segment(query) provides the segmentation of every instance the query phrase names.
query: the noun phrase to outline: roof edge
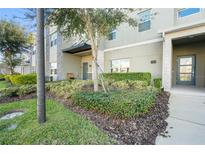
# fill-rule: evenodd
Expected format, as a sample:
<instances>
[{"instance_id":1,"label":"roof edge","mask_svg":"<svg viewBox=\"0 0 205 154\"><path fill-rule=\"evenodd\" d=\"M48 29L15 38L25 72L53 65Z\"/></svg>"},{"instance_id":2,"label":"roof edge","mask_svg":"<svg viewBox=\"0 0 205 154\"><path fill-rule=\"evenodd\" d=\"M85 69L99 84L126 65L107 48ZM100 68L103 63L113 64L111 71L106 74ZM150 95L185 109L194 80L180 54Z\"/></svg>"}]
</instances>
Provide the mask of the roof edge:
<instances>
[{"instance_id":1,"label":"roof edge","mask_svg":"<svg viewBox=\"0 0 205 154\"><path fill-rule=\"evenodd\" d=\"M197 27L200 26L205 25L205 20L203 20L189 24L182 25L173 27L168 29L162 30L161 30L157 33L168 33L175 32L188 29L189 28Z\"/></svg>"}]
</instances>

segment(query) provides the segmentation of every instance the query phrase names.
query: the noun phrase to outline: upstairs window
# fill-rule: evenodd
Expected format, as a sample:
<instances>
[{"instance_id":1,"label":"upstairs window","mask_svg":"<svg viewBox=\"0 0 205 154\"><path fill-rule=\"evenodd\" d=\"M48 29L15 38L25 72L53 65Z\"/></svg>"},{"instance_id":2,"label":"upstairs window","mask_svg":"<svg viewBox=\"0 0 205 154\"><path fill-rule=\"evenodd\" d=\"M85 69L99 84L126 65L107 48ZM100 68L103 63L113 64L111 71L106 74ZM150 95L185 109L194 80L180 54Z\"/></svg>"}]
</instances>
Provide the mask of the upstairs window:
<instances>
[{"instance_id":1,"label":"upstairs window","mask_svg":"<svg viewBox=\"0 0 205 154\"><path fill-rule=\"evenodd\" d=\"M139 20L138 23L139 21L138 27L138 31L141 32L151 29L151 9L138 13Z\"/></svg>"},{"instance_id":2,"label":"upstairs window","mask_svg":"<svg viewBox=\"0 0 205 154\"><path fill-rule=\"evenodd\" d=\"M111 31L108 35L108 40L112 40L116 39L116 30Z\"/></svg>"},{"instance_id":3,"label":"upstairs window","mask_svg":"<svg viewBox=\"0 0 205 154\"><path fill-rule=\"evenodd\" d=\"M178 10L178 14L177 12L178 18L180 18L185 17L191 15L201 12L201 9L199 8L186 8L184 9Z\"/></svg>"},{"instance_id":4,"label":"upstairs window","mask_svg":"<svg viewBox=\"0 0 205 154\"><path fill-rule=\"evenodd\" d=\"M130 63L129 59L120 59L116 60L112 60L111 63L111 72L114 73L119 72L117 73L121 72L125 72L123 73L129 72L130 67Z\"/></svg>"},{"instance_id":5,"label":"upstairs window","mask_svg":"<svg viewBox=\"0 0 205 154\"><path fill-rule=\"evenodd\" d=\"M50 39L51 43L51 47L55 46L57 43L57 33L53 33L50 38L51 40Z\"/></svg>"}]
</instances>

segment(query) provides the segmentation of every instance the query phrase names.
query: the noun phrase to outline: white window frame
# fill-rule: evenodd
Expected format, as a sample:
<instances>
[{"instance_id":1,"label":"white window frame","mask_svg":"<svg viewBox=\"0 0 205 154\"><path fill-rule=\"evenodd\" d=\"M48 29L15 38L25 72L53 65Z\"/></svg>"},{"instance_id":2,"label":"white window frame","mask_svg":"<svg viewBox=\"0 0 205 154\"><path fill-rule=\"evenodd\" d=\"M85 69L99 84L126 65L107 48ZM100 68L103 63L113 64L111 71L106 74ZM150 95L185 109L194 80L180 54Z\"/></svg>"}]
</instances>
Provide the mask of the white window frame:
<instances>
[{"instance_id":1,"label":"white window frame","mask_svg":"<svg viewBox=\"0 0 205 154\"><path fill-rule=\"evenodd\" d=\"M116 40L117 36L117 30L115 29L111 31L108 35L108 39L109 41ZM113 39L109 39L109 35L113 34L114 32L115 34L115 38Z\"/></svg>"},{"instance_id":2,"label":"white window frame","mask_svg":"<svg viewBox=\"0 0 205 154\"><path fill-rule=\"evenodd\" d=\"M110 64L111 68L110 66L110 72L113 73L126 73L130 72L130 58L121 58L119 59L114 59L110 60ZM128 72L115 72L111 71L113 70L112 64L112 61L116 61L114 60L128 60L129 62L129 68Z\"/></svg>"},{"instance_id":3,"label":"white window frame","mask_svg":"<svg viewBox=\"0 0 205 154\"><path fill-rule=\"evenodd\" d=\"M53 32L55 33L50 34L50 45L51 48L57 45L57 36L58 38L57 34L58 36L57 32ZM56 34L56 38L54 39L51 37L55 34ZM56 40L56 44L54 45L55 40ZM54 43L52 43L52 42L53 42ZM52 44L52 47L51 45Z\"/></svg>"},{"instance_id":4,"label":"white window frame","mask_svg":"<svg viewBox=\"0 0 205 154\"><path fill-rule=\"evenodd\" d=\"M138 25L138 32L141 32L139 33L144 32L151 30L152 28L152 24L151 20L152 10L151 8L144 10L137 13L138 19L139 20ZM140 19L139 14L143 13L144 12L149 11L150 9L150 19L143 22L140 22ZM139 24L142 24L148 21L150 21L150 29L145 30L143 31L139 31Z\"/></svg>"},{"instance_id":5,"label":"white window frame","mask_svg":"<svg viewBox=\"0 0 205 154\"><path fill-rule=\"evenodd\" d=\"M177 12L177 19L182 19L192 16L199 14L202 12L202 8L198 8L201 10L199 12L195 13L182 17L179 16L179 12L186 9L191 9L189 8L181 8L183 9L178 9Z\"/></svg>"}]
</instances>

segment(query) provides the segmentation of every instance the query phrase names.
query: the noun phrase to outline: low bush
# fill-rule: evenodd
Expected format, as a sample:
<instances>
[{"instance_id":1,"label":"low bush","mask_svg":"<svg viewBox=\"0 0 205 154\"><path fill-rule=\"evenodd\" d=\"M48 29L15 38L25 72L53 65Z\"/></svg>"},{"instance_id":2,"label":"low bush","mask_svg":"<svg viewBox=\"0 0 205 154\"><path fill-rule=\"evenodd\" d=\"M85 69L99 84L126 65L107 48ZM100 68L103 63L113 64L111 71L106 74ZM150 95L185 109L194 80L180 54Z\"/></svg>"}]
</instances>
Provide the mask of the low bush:
<instances>
[{"instance_id":1,"label":"low bush","mask_svg":"<svg viewBox=\"0 0 205 154\"><path fill-rule=\"evenodd\" d=\"M153 79L153 81L154 87L159 89L162 88L162 79L160 78L157 78Z\"/></svg>"},{"instance_id":2,"label":"low bush","mask_svg":"<svg viewBox=\"0 0 205 154\"><path fill-rule=\"evenodd\" d=\"M119 89L142 89L147 87L148 85L149 84L145 81L131 80L117 81L113 81L114 80L105 83L107 83L107 87L108 85L110 88Z\"/></svg>"},{"instance_id":3,"label":"low bush","mask_svg":"<svg viewBox=\"0 0 205 154\"><path fill-rule=\"evenodd\" d=\"M154 104L155 103L156 91L152 89L146 89L148 90L136 91L128 91L124 90L120 91L113 91L108 93L100 92L84 92L76 93L71 97L74 104L89 110L93 110L116 118L130 118L141 115L146 114L149 110Z\"/></svg>"},{"instance_id":4,"label":"low bush","mask_svg":"<svg viewBox=\"0 0 205 154\"><path fill-rule=\"evenodd\" d=\"M21 86L17 86L1 89L0 90L0 98L7 97L21 96L19 97L23 96L36 92L36 85L25 85Z\"/></svg>"},{"instance_id":5,"label":"low bush","mask_svg":"<svg viewBox=\"0 0 205 154\"><path fill-rule=\"evenodd\" d=\"M26 74L24 75L6 75L6 77L5 77L7 81L11 82L13 85L23 85L32 84L36 84L36 74Z\"/></svg>"},{"instance_id":6,"label":"low bush","mask_svg":"<svg viewBox=\"0 0 205 154\"><path fill-rule=\"evenodd\" d=\"M149 86L151 82L151 73L145 72L134 72L132 73L104 73L103 75L105 79L118 81L129 80L133 80L146 81L148 84Z\"/></svg>"},{"instance_id":7,"label":"low bush","mask_svg":"<svg viewBox=\"0 0 205 154\"><path fill-rule=\"evenodd\" d=\"M0 74L0 81L5 80L5 75L4 74Z\"/></svg>"},{"instance_id":8,"label":"low bush","mask_svg":"<svg viewBox=\"0 0 205 154\"><path fill-rule=\"evenodd\" d=\"M47 91L52 93L54 95L58 97L61 97L66 99L71 97L73 94L73 93L77 92L82 91L84 86L88 86L88 85L92 86L92 81L88 80L84 81L86 80L67 80L65 81L60 81L47 83L46 86Z\"/></svg>"}]
</instances>

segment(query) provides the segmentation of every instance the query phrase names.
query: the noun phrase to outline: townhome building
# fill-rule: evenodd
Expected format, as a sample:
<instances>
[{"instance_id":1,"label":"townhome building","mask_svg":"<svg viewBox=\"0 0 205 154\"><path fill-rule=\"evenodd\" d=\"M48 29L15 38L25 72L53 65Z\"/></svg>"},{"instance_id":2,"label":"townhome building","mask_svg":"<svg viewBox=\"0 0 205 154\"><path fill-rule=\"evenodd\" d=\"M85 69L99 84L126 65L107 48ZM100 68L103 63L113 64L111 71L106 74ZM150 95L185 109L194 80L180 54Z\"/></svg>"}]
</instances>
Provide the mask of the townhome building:
<instances>
[{"instance_id":1,"label":"townhome building","mask_svg":"<svg viewBox=\"0 0 205 154\"><path fill-rule=\"evenodd\" d=\"M115 29L106 37L100 40L98 55L99 72L150 72L153 78L162 78L163 85L164 89L168 91L173 87L177 85L188 85L196 87L205 87L205 9L199 8L151 8L147 9L138 9L130 15L138 20L138 26L134 28L125 23L123 23ZM88 40L80 38L65 38L59 33L56 27L46 27L46 76L52 80L60 80L68 78L87 79L92 79L92 58L91 47Z\"/></svg>"}]
</instances>

